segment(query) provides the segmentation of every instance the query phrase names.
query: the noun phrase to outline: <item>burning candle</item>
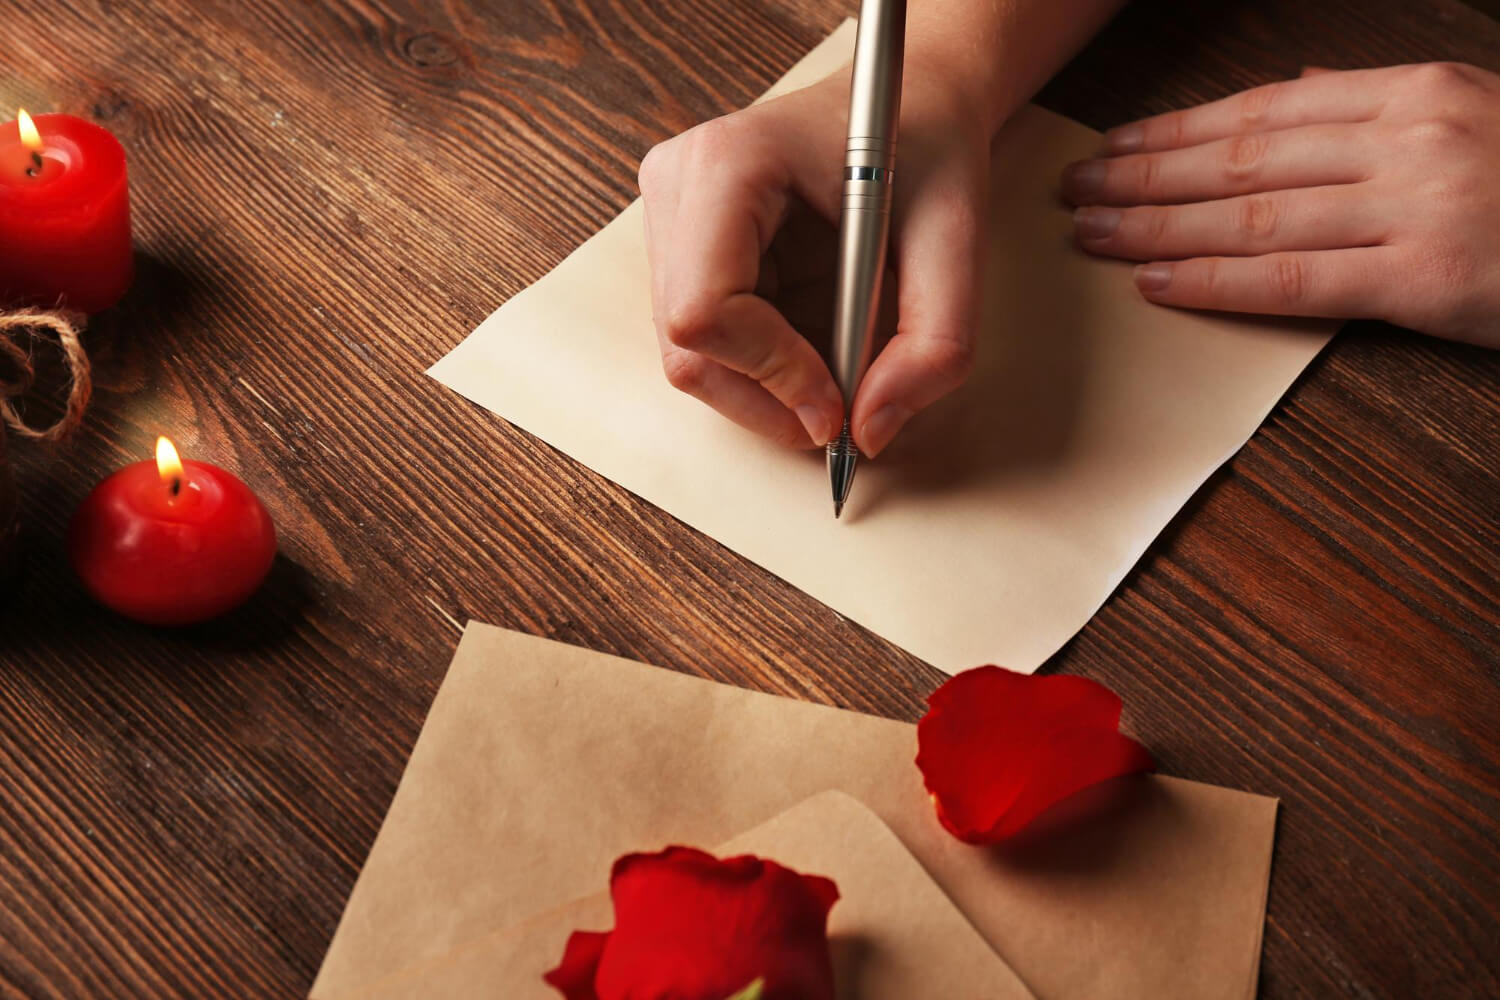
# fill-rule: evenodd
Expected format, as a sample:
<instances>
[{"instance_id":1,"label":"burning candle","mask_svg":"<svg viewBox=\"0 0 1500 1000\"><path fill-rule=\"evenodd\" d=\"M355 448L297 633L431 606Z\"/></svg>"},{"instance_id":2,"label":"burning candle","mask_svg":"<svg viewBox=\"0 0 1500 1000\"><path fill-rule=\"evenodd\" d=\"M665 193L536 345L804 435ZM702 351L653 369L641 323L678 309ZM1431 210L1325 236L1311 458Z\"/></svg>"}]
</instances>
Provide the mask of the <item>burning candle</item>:
<instances>
[{"instance_id":1,"label":"burning candle","mask_svg":"<svg viewBox=\"0 0 1500 1000\"><path fill-rule=\"evenodd\" d=\"M70 524L68 543L71 562L87 590L100 602L126 616L148 624L181 625L215 617L241 604L257 589L271 568L277 546L272 521L260 501L239 478L212 464L181 460L170 439L158 438L156 458L128 465L101 481L79 507Z\"/></svg>"},{"instance_id":2,"label":"burning candle","mask_svg":"<svg viewBox=\"0 0 1500 1000\"><path fill-rule=\"evenodd\" d=\"M129 287L133 272L125 151L106 129L79 118L62 114L44 114L33 119L22 109L16 121L0 124L0 305L62 306L88 313L100 312L118 301Z\"/></svg>"}]
</instances>

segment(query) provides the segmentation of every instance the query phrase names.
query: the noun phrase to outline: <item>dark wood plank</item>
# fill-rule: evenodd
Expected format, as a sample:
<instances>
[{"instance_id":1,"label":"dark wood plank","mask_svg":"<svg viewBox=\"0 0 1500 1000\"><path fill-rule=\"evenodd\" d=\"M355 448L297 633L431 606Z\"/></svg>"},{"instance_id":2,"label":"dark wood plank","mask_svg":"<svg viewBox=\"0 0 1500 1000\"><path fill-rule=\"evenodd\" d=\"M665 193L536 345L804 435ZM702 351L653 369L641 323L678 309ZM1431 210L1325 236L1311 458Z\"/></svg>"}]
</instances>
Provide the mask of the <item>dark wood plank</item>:
<instances>
[{"instance_id":1,"label":"dark wood plank","mask_svg":"<svg viewBox=\"0 0 1500 1000\"><path fill-rule=\"evenodd\" d=\"M1467 5L1484 14L1492 18L1500 18L1500 0L1463 0Z\"/></svg>"},{"instance_id":2,"label":"dark wood plank","mask_svg":"<svg viewBox=\"0 0 1500 1000\"><path fill-rule=\"evenodd\" d=\"M130 149L141 279L124 308L90 332L102 386L85 432L59 451L14 446L24 503L27 574L0 617L0 997L292 996L306 991L466 618L473 617L749 686L910 719L938 674L421 375L503 298L532 282L634 197L634 164L655 140L749 101L854 5L710 0L296 2L3 0L0 98L95 116ZM1129 722L1175 774L1281 795L1284 805L1267 927L1264 996L1486 996L1500 992L1500 743L1497 358L1368 325L1342 333L1244 452L1189 505L1101 614L1048 667L1101 678L1125 695ZM1500 27L1459 2L1280 0L1259 4L1136 3L1043 94L1044 103L1098 127L1294 74L1306 62L1339 67L1455 57L1500 70ZM238 470L268 502L282 535L282 557L260 597L228 620L180 632L139 628L97 611L70 580L61 553L67 515L94 480L148 449L157 432L173 433L186 452Z\"/></svg>"}]
</instances>

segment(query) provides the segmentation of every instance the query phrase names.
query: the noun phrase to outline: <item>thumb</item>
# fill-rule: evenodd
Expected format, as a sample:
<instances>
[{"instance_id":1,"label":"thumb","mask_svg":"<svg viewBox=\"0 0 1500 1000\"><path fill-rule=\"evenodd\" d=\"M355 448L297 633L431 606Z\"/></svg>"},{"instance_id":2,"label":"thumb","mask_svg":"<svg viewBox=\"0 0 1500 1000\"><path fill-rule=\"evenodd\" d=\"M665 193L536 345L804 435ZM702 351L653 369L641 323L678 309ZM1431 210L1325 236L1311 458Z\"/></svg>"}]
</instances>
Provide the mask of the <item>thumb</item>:
<instances>
[{"instance_id":1,"label":"thumb","mask_svg":"<svg viewBox=\"0 0 1500 1000\"><path fill-rule=\"evenodd\" d=\"M898 229L895 246L899 317L896 333L874 361L861 384L852 408L851 426L861 451L872 457L883 451L910 418L963 383L972 366L979 308L979 281L985 237L985 193L982 179L925 184L910 203Z\"/></svg>"}]
</instances>

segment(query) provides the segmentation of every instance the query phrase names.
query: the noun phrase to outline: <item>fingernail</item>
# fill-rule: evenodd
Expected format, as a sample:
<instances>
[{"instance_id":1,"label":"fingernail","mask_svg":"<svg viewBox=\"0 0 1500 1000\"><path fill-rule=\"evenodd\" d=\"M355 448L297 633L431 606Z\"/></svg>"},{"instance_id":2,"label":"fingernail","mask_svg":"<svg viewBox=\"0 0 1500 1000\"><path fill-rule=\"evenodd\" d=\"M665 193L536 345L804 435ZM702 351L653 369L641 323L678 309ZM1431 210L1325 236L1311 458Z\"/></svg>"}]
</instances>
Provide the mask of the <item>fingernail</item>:
<instances>
[{"instance_id":1,"label":"fingernail","mask_svg":"<svg viewBox=\"0 0 1500 1000\"><path fill-rule=\"evenodd\" d=\"M1102 240L1114 234L1122 218L1122 212L1116 209L1103 207L1082 207L1074 211L1075 232L1081 240Z\"/></svg>"},{"instance_id":2,"label":"fingernail","mask_svg":"<svg viewBox=\"0 0 1500 1000\"><path fill-rule=\"evenodd\" d=\"M1144 127L1138 123L1131 123L1109 130L1105 135L1106 150L1113 154L1131 153L1140 149L1144 143Z\"/></svg>"},{"instance_id":3,"label":"fingernail","mask_svg":"<svg viewBox=\"0 0 1500 1000\"><path fill-rule=\"evenodd\" d=\"M1062 180L1065 191L1077 201L1086 201L1102 188L1108 168L1106 164L1097 160L1088 160L1071 164L1064 169Z\"/></svg>"},{"instance_id":4,"label":"fingernail","mask_svg":"<svg viewBox=\"0 0 1500 1000\"><path fill-rule=\"evenodd\" d=\"M864 424L859 436L867 456L873 458L886 448L897 433L910 418L912 414L904 408L893 404L887 404L876 411Z\"/></svg>"},{"instance_id":5,"label":"fingernail","mask_svg":"<svg viewBox=\"0 0 1500 1000\"><path fill-rule=\"evenodd\" d=\"M1143 292L1162 292L1169 286L1172 276L1172 265L1165 263L1153 263L1137 266L1134 270L1134 279L1137 286Z\"/></svg>"},{"instance_id":6,"label":"fingernail","mask_svg":"<svg viewBox=\"0 0 1500 1000\"><path fill-rule=\"evenodd\" d=\"M814 443L819 446L826 445L833 435L832 424L824 409L814 404L804 404L795 408L795 412Z\"/></svg>"}]
</instances>

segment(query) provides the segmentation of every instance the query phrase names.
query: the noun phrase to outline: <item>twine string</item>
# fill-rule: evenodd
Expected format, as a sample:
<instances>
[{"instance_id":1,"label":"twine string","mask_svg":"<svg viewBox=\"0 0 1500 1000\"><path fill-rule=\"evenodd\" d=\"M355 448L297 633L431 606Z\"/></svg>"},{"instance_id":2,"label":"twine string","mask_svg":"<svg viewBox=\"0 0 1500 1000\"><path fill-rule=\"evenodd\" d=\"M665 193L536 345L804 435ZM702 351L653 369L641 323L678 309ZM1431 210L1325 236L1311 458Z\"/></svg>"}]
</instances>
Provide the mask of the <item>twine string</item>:
<instances>
[{"instance_id":1,"label":"twine string","mask_svg":"<svg viewBox=\"0 0 1500 1000\"><path fill-rule=\"evenodd\" d=\"M92 390L89 362L80 338L83 321L77 314L30 309L0 313L0 379L0 419L20 437L52 442L59 440L79 427ZM31 388L37 375L32 355L35 344L55 339L68 370L67 394L62 415L51 426L35 427L27 423L15 406L15 402Z\"/></svg>"}]
</instances>

